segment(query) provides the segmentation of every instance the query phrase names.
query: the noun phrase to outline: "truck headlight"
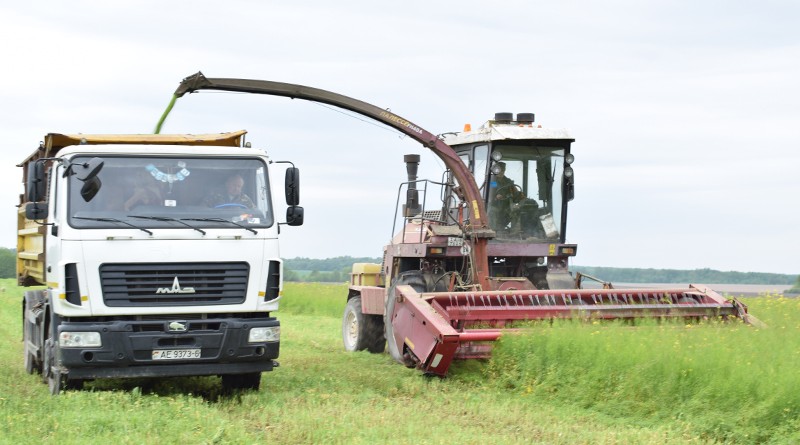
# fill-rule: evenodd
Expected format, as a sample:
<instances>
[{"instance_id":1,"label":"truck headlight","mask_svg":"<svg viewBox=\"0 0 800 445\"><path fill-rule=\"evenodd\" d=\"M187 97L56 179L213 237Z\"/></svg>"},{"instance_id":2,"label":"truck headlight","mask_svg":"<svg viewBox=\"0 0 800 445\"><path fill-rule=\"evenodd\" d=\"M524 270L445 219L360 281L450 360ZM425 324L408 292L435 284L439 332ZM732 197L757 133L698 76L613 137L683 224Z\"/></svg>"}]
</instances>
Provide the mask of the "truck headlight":
<instances>
[{"instance_id":1,"label":"truck headlight","mask_svg":"<svg viewBox=\"0 0 800 445\"><path fill-rule=\"evenodd\" d=\"M278 342L280 339L280 329L279 325L274 327L258 327L250 329L248 338L248 342L252 343L273 342Z\"/></svg>"},{"instance_id":2,"label":"truck headlight","mask_svg":"<svg viewBox=\"0 0 800 445\"><path fill-rule=\"evenodd\" d=\"M102 340L99 332L61 332L59 339L59 346L63 348L77 348L98 347L102 347Z\"/></svg>"}]
</instances>

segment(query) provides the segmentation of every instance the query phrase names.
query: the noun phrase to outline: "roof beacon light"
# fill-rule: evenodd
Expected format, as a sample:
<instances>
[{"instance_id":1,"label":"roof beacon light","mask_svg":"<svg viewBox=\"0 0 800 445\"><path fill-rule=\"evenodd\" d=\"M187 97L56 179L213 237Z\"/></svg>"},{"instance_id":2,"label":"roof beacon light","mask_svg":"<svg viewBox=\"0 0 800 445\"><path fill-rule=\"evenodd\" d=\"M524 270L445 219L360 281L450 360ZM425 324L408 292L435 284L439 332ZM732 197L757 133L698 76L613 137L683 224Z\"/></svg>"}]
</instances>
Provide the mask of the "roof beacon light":
<instances>
[{"instance_id":1,"label":"roof beacon light","mask_svg":"<svg viewBox=\"0 0 800 445\"><path fill-rule=\"evenodd\" d=\"M468 123L464 125L464 129L463 130L464 132L468 132L471 131L471 124Z\"/></svg>"}]
</instances>

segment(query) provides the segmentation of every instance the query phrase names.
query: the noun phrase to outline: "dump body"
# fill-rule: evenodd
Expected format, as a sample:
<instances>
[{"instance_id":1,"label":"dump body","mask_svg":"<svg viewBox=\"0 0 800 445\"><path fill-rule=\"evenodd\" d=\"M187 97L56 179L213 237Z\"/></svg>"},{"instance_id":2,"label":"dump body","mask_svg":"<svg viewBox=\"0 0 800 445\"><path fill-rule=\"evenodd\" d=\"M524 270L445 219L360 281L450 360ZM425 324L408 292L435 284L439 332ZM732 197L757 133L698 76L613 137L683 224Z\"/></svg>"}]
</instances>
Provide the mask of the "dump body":
<instances>
[{"instance_id":1,"label":"dump body","mask_svg":"<svg viewBox=\"0 0 800 445\"><path fill-rule=\"evenodd\" d=\"M41 372L55 394L65 385L74 386L95 378L201 375L221 375L226 386L258 388L260 373L278 366L280 323L271 313L278 309L282 286L282 270L270 172L270 160L263 151L242 146L244 131L212 135L47 135L42 146L22 163L26 187L18 219L18 280L22 286L44 286L26 292L23 304L26 370ZM81 170L99 160L103 163L95 177ZM44 194L35 197L36 181L47 183ZM38 174L32 166L44 166Z\"/></svg>"}]
</instances>

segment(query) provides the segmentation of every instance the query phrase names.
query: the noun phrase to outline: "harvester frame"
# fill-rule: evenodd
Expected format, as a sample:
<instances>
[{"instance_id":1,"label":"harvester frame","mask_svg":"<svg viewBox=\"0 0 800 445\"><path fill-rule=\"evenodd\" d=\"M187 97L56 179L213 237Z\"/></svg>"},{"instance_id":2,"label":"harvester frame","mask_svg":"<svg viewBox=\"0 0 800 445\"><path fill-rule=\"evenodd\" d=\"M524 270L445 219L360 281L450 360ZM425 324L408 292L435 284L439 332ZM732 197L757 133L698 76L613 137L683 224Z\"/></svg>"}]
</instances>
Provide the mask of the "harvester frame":
<instances>
[{"instance_id":1,"label":"harvester frame","mask_svg":"<svg viewBox=\"0 0 800 445\"><path fill-rule=\"evenodd\" d=\"M545 241L489 242L499 234L492 226L488 209L490 176L480 185L475 178L474 159L465 157L440 137L389 111L359 100L325 90L287 83L251 79L207 78L199 72L181 81L173 99L198 90L217 90L272 95L319 102L355 112L391 127L419 142L442 160L448 171L444 184L446 201L437 217L427 217L419 203L416 174L417 155L406 155L408 175L406 202L403 211L404 227L385 248L382 265L354 264L343 321L342 332L346 349L383 352L385 339L390 354L396 361L434 375L445 376L453 359L487 357L493 340L500 336L502 328L517 321L559 318L634 318L639 317L740 318L746 322L753 321L745 306L734 299L728 300L707 287L696 285L673 289L577 289L579 282L568 271L568 259L576 254L577 245L565 243L566 204L574 195L570 145L574 141L566 132L542 133L560 148L558 156L562 158L558 178L547 174L551 165L539 172L551 182L560 181L560 224ZM532 113L519 114L516 121L508 113L503 113L477 131L454 135L450 139L465 147L477 141L500 144L515 127L537 131L542 126L534 126ZM510 260L520 271L528 258L534 262L529 275L515 275L506 268L502 274L492 275L493 264ZM550 201L547 209L552 213L536 216L551 225L555 208ZM492 133L502 125L508 125L506 135L495 138ZM492 166L501 159L487 156L485 160ZM495 153L493 144L488 153Z\"/></svg>"}]
</instances>

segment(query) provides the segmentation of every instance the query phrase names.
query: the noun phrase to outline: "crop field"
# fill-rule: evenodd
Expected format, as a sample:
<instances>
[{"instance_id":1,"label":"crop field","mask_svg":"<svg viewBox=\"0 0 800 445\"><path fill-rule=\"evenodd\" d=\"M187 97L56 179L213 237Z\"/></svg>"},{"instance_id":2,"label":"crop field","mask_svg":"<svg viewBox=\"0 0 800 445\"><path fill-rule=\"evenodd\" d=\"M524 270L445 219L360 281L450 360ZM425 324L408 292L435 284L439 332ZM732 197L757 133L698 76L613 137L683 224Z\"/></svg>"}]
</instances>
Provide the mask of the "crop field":
<instances>
[{"instance_id":1,"label":"crop field","mask_svg":"<svg viewBox=\"0 0 800 445\"><path fill-rule=\"evenodd\" d=\"M446 379L431 378L394 363L386 354L344 353L339 328L347 286L307 283L286 285L279 318L282 324L281 367L262 376L261 391L223 394L218 377L120 380L89 382L82 391L68 391L52 398L38 375L27 375L23 369L20 319L22 290L11 280L0 280L0 332L5 340L0 347L0 444L75 444L98 443L133 444L304 444L309 443L332 444L474 444L478 443L573 444L800 443L800 300L770 294L745 300L752 312L769 326L765 328L711 321L698 324L645 322L636 324L560 322L541 324L501 339L489 361L457 362Z\"/></svg>"}]
</instances>

